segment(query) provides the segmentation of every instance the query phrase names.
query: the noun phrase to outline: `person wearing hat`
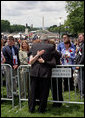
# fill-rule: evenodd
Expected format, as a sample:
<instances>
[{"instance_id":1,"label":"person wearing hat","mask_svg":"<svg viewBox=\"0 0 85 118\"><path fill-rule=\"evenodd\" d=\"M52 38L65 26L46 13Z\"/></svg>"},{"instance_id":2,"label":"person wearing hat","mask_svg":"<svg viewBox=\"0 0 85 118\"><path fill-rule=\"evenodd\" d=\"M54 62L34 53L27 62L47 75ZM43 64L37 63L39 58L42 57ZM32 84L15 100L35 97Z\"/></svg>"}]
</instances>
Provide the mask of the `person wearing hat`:
<instances>
[{"instance_id":1,"label":"person wearing hat","mask_svg":"<svg viewBox=\"0 0 85 118\"><path fill-rule=\"evenodd\" d=\"M52 59L54 58L51 58L54 56L52 55L55 50L54 46L52 44L48 44L48 39L47 35L45 35L40 37L41 42L38 43L34 43L31 49L30 63L31 65L30 75L31 81L31 89L30 87L31 91L29 96L29 100L28 102L29 106L29 110L30 112L34 112L36 103L35 100L36 102L36 94L37 94L40 101L39 107L38 110L40 113L44 113L46 111L47 103L47 99L49 94L50 82L52 71L52 67L55 67L56 65L56 61Z\"/></svg>"}]
</instances>

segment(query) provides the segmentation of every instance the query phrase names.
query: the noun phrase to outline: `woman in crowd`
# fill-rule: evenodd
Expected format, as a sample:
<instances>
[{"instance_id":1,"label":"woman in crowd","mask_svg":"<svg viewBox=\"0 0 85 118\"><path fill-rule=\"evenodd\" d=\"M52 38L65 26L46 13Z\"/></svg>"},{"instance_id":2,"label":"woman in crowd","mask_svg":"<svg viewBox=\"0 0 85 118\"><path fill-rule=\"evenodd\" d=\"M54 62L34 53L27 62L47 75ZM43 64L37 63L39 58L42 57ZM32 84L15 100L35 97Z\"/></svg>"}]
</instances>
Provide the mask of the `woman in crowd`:
<instances>
[{"instance_id":1,"label":"woman in crowd","mask_svg":"<svg viewBox=\"0 0 85 118\"><path fill-rule=\"evenodd\" d=\"M21 42L21 45L20 44L19 59L20 59L20 65L27 65L29 62L28 52L29 52L29 45L28 45L28 42L26 40L24 40ZM26 68L22 68L22 70L20 71L20 76L21 76L20 85L21 85L21 97L24 97L26 91L24 91L24 79L26 79L26 81L25 81L27 85L26 85L27 87L26 87L28 91L28 84L29 82L28 82L28 73L24 73L25 70L26 70ZM26 76L24 77L24 76ZM26 77L26 78L25 78Z\"/></svg>"},{"instance_id":2,"label":"woman in crowd","mask_svg":"<svg viewBox=\"0 0 85 118\"><path fill-rule=\"evenodd\" d=\"M62 59L62 64L65 65L73 65L74 64L75 54L75 50L71 47L71 43L69 39L67 39L64 41L65 47L61 52L62 53L62 57L61 61ZM68 80L66 77L64 80L64 90L68 90ZM73 88L73 78L71 78L70 81L70 90L73 90L74 86Z\"/></svg>"},{"instance_id":3,"label":"woman in crowd","mask_svg":"<svg viewBox=\"0 0 85 118\"><path fill-rule=\"evenodd\" d=\"M54 101L63 101L62 90L62 78L56 78L58 79L54 78L51 78L51 83L52 81L51 86L52 96ZM56 65L61 65L60 60L61 56L61 52L60 54L56 49L56 44L54 38L53 39L49 39L48 42L49 44L53 44L55 48L55 52L54 57L56 61ZM62 103L53 103L53 107L61 107L62 105ZM57 91L57 89L58 89L58 90Z\"/></svg>"}]
</instances>

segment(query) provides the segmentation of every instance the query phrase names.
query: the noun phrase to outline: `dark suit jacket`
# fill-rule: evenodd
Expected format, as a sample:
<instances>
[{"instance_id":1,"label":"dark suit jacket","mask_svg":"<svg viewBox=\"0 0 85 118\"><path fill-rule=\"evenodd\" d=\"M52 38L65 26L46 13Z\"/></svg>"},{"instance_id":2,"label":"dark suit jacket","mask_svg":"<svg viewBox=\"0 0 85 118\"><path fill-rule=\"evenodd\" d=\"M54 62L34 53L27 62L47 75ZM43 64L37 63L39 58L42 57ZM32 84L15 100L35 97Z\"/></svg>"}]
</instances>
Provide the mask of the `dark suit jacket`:
<instances>
[{"instance_id":1,"label":"dark suit jacket","mask_svg":"<svg viewBox=\"0 0 85 118\"><path fill-rule=\"evenodd\" d=\"M54 54L53 54L56 61L56 65L60 65L60 59L62 55L61 53L56 50L55 50Z\"/></svg>"},{"instance_id":2,"label":"dark suit jacket","mask_svg":"<svg viewBox=\"0 0 85 118\"><path fill-rule=\"evenodd\" d=\"M13 60L12 51L9 45L8 45L4 47L2 51L4 56L6 60L6 62L4 63L9 64L13 67ZM18 51L17 47L13 46L14 47L15 55L17 55L18 61L18 65L20 65L19 56L18 55Z\"/></svg>"},{"instance_id":3,"label":"dark suit jacket","mask_svg":"<svg viewBox=\"0 0 85 118\"><path fill-rule=\"evenodd\" d=\"M83 42L80 47L80 52L81 50L82 55L79 62L77 63L82 64L84 64L84 42Z\"/></svg>"},{"instance_id":4,"label":"dark suit jacket","mask_svg":"<svg viewBox=\"0 0 85 118\"><path fill-rule=\"evenodd\" d=\"M31 73L30 73L32 77L41 77L46 78L51 77L52 71L51 73L52 67L55 67L56 65L56 61L53 57L53 53L55 50L54 46L52 44L40 43L36 43L38 44L34 44L31 49L32 55L35 56L36 55L38 50L40 51L41 50L45 50L45 53L41 56L45 61L45 63L42 63L42 64L37 61L33 64L32 65L31 69Z\"/></svg>"},{"instance_id":5,"label":"dark suit jacket","mask_svg":"<svg viewBox=\"0 0 85 118\"><path fill-rule=\"evenodd\" d=\"M84 43L83 41L79 49L78 53L75 58L75 64L84 64ZM79 52L81 52L81 56L80 53Z\"/></svg>"}]
</instances>

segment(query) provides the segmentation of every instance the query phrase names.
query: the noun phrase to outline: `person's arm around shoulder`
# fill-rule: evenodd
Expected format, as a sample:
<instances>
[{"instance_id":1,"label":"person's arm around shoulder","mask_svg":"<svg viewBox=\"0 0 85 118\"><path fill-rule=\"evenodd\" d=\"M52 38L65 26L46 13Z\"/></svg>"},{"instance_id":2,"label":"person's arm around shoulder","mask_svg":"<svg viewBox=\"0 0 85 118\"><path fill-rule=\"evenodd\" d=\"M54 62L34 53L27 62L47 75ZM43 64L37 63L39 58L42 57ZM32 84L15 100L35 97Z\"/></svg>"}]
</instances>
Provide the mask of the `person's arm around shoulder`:
<instances>
[{"instance_id":1,"label":"person's arm around shoulder","mask_svg":"<svg viewBox=\"0 0 85 118\"><path fill-rule=\"evenodd\" d=\"M37 60L39 57L40 56L43 54L44 54L45 50L40 50L42 51L37 51L37 53L33 58L33 55L31 55L29 60L29 64L34 64Z\"/></svg>"}]
</instances>

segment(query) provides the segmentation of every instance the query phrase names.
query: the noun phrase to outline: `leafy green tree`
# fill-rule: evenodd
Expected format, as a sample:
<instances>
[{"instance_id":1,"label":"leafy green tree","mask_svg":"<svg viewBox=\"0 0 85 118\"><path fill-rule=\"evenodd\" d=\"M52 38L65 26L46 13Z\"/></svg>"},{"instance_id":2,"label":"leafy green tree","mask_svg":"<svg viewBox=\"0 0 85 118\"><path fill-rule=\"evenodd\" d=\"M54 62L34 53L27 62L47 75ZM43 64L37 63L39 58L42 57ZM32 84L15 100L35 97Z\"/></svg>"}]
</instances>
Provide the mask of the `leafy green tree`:
<instances>
[{"instance_id":1,"label":"leafy green tree","mask_svg":"<svg viewBox=\"0 0 85 118\"><path fill-rule=\"evenodd\" d=\"M7 20L1 20L1 32L9 32L10 28L10 22Z\"/></svg>"},{"instance_id":2,"label":"leafy green tree","mask_svg":"<svg viewBox=\"0 0 85 118\"><path fill-rule=\"evenodd\" d=\"M21 25L12 25L10 26L10 30L11 34L13 32L24 32L25 30L25 26Z\"/></svg>"},{"instance_id":3,"label":"leafy green tree","mask_svg":"<svg viewBox=\"0 0 85 118\"><path fill-rule=\"evenodd\" d=\"M47 29L52 32L57 32L58 30L58 29L57 25L52 25L54 26L51 26Z\"/></svg>"},{"instance_id":4,"label":"leafy green tree","mask_svg":"<svg viewBox=\"0 0 85 118\"><path fill-rule=\"evenodd\" d=\"M1 20L1 32L11 32L9 33L18 32L24 32L25 30L25 26L24 25L20 25L14 24L15 25L10 25L10 22L7 20ZM28 31L37 30L40 28L32 28L29 26L27 26L28 30Z\"/></svg>"},{"instance_id":5,"label":"leafy green tree","mask_svg":"<svg viewBox=\"0 0 85 118\"><path fill-rule=\"evenodd\" d=\"M78 33L83 32L84 32L84 1L67 1L66 9L68 13L67 20L66 22L65 20L65 25L68 26L69 26L69 30L73 35L73 33L77 35Z\"/></svg>"},{"instance_id":6,"label":"leafy green tree","mask_svg":"<svg viewBox=\"0 0 85 118\"><path fill-rule=\"evenodd\" d=\"M65 28L64 25L58 26L55 25L51 26L47 29L51 32L59 33L59 34L63 32L65 32Z\"/></svg>"}]
</instances>

